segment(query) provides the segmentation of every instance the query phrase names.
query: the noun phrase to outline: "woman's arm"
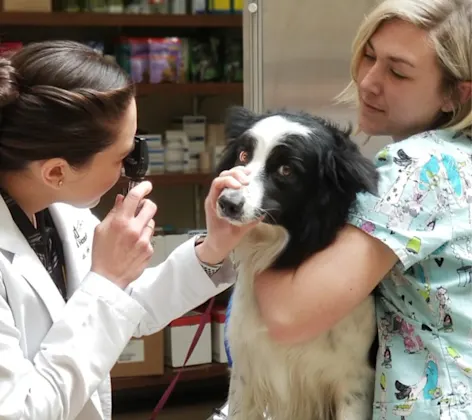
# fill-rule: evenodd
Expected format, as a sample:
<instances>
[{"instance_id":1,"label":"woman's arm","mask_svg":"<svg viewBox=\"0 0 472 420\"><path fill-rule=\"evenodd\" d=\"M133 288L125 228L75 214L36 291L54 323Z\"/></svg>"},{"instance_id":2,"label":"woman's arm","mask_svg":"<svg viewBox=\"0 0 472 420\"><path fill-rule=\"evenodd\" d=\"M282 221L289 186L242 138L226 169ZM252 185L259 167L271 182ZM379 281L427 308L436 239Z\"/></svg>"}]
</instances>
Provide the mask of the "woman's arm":
<instances>
[{"instance_id":1,"label":"woman's arm","mask_svg":"<svg viewBox=\"0 0 472 420\"><path fill-rule=\"evenodd\" d=\"M174 250L165 261L155 267L148 268L139 279L131 283L126 290L147 312L138 327L135 336L148 335L160 330L172 321L205 302L212 297L224 291L235 282L235 274L232 264L229 259L225 260L222 267L211 278L206 274L197 257L194 239L190 239Z\"/></svg>"},{"instance_id":2,"label":"woman's arm","mask_svg":"<svg viewBox=\"0 0 472 420\"><path fill-rule=\"evenodd\" d=\"M37 352L31 360L26 357L20 344L25 338L17 327L13 313L8 302L1 270L0 273L0 420L74 420L88 403L88 414L95 410L89 400L110 371L144 315L144 309L118 287L93 273L89 273L78 289L67 302L61 315L54 323L44 338L36 337L40 341ZM45 316L44 309L38 303L37 316ZM33 336L36 332L30 331Z\"/></svg>"},{"instance_id":3,"label":"woman's arm","mask_svg":"<svg viewBox=\"0 0 472 420\"><path fill-rule=\"evenodd\" d=\"M228 256L244 236L257 222L243 227L233 226L228 221L218 218L216 210L216 202L222 190L226 188L238 188L247 182L248 168L235 168L221 174L213 182L205 202L206 225L208 234L204 241L196 247L193 238L187 241L172 252L165 261L156 267L146 269L142 276L130 284L126 290L147 312L140 323L135 336L151 334L165 327L168 323L205 302L210 298L224 291L234 283L236 276L233 266ZM211 265L223 262L222 267L210 278L202 267L201 262Z\"/></svg>"},{"instance_id":4,"label":"woman's arm","mask_svg":"<svg viewBox=\"0 0 472 420\"><path fill-rule=\"evenodd\" d=\"M273 339L283 343L296 343L309 340L329 329L348 314L368 296L375 287L397 262L398 258L394 252L381 241L353 226L349 225L341 231L332 245L311 257L296 270L291 272L267 270L257 277L255 283L255 291L261 315Z\"/></svg>"},{"instance_id":5,"label":"woman's arm","mask_svg":"<svg viewBox=\"0 0 472 420\"><path fill-rule=\"evenodd\" d=\"M261 314L272 337L280 342L293 343L309 340L328 330L361 303L399 260L404 271L428 257L453 237L452 226L454 221L449 210L457 208L456 201L446 205L438 206L437 197L444 197L444 191L448 191L450 184L448 178L440 177L423 191L419 177L424 171L425 155L437 156L450 153L447 143L437 143L437 134L430 132L416 135L402 141L390 144L378 153L374 161L379 175L378 194L359 193L348 218L348 225L340 231L336 239L328 248L311 257L293 273L264 272L255 281L255 291ZM418 214L410 210L421 208ZM405 163L404 156L411 158ZM411 175L405 177L405 170Z\"/></svg>"}]
</instances>

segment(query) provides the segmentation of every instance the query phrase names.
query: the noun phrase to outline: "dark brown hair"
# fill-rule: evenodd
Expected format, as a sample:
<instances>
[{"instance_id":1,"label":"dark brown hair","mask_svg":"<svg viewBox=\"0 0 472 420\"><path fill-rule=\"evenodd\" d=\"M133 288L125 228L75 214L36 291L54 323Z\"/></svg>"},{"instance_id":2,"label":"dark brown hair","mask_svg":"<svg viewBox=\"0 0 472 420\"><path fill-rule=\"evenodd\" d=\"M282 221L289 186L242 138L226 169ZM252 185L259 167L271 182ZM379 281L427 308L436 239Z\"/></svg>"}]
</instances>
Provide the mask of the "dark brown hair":
<instances>
[{"instance_id":1,"label":"dark brown hair","mask_svg":"<svg viewBox=\"0 0 472 420\"><path fill-rule=\"evenodd\" d=\"M47 41L27 45L9 59L0 59L0 171L13 171L22 170L32 161L61 157L75 167L84 166L96 154L112 144L116 133L115 124L122 117L135 94L134 87L129 77L118 65L87 46L73 41Z\"/></svg>"}]
</instances>

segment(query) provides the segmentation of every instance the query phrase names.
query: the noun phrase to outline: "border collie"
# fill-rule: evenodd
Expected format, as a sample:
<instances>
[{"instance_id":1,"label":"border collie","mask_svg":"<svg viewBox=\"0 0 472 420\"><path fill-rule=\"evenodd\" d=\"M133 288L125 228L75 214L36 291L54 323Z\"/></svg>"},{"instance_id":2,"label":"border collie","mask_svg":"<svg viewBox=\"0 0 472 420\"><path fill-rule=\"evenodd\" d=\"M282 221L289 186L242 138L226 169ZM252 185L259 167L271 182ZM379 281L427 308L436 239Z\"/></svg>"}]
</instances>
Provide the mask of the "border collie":
<instances>
[{"instance_id":1,"label":"border collie","mask_svg":"<svg viewBox=\"0 0 472 420\"><path fill-rule=\"evenodd\" d=\"M219 216L238 226L259 219L263 219L243 240L234 252L234 261L238 268L238 277L234 290L232 308L228 323L228 339L233 361L230 378L229 401L229 419L234 420L364 420L371 419L374 371L369 360L369 352L377 334L372 295L330 330L308 342L296 345L283 345L271 340L259 314L253 291L253 281L255 274L269 267L278 269L295 268L311 255L327 247L345 224L350 208L354 205L357 192L366 191L376 194L378 175L373 164L363 156L350 137L351 129L343 130L327 120L301 112L278 111L256 114L242 107L234 107L229 110L226 122L227 145L217 169L218 173L238 165L252 167L249 184L237 190L225 189L218 198L217 209Z\"/></svg>"}]
</instances>

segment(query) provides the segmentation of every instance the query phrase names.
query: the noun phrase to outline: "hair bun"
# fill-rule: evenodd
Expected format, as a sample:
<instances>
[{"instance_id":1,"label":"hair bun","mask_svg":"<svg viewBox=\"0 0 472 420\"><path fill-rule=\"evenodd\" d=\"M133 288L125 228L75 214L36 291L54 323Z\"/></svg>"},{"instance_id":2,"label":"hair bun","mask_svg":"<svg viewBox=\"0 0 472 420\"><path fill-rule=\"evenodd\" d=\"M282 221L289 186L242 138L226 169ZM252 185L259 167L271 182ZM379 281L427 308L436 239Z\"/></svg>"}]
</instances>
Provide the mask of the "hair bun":
<instances>
[{"instance_id":1,"label":"hair bun","mask_svg":"<svg viewBox=\"0 0 472 420\"><path fill-rule=\"evenodd\" d=\"M5 106L17 100L19 96L19 92L18 85L15 68L12 66L10 60L0 57L0 109Z\"/></svg>"}]
</instances>

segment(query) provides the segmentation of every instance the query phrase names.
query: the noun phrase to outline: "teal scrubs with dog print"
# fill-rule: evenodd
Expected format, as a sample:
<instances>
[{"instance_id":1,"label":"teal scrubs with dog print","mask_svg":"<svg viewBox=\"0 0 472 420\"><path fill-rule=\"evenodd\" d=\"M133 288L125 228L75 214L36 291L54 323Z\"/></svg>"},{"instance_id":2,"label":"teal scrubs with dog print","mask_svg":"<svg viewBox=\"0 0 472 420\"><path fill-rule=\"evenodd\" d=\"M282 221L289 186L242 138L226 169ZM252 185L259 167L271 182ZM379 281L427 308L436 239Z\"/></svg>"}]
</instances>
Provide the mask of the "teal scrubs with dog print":
<instances>
[{"instance_id":1,"label":"teal scrubs with dog print","mask_svg":"<svg viewBox=\"0 0 472 420\"><path fill-rule=\"evenodd\" d=\"M399 261L391 272L379 285L376 301L376 310L380 345L377 358L373 420L472 420L472 139L443 130L438 130L420 134L387 146L376 154L375 160L380 176L378 196L365 193L359 194L357 202L350 215L350 223L382 241L397 254Z\"/></svg>"}]
</instances>

